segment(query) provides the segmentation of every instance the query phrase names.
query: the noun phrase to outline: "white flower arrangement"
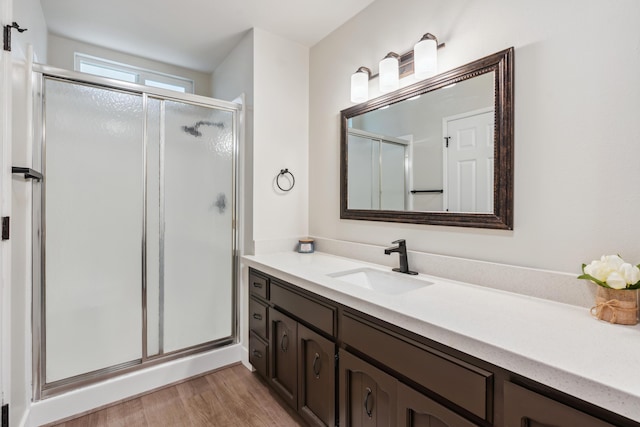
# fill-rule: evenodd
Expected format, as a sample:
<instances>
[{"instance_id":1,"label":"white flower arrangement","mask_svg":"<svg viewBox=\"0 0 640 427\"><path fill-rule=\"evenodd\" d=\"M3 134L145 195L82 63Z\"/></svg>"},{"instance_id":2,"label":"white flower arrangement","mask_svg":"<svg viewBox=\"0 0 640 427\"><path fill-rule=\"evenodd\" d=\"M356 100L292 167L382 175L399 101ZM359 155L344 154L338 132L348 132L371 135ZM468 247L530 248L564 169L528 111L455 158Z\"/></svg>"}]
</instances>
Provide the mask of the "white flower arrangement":
<instances>
[{"instance_id":1,"label":"white flower arrangement","mask_svg":"<svg viewBox=\"0 0 640 427\"><path fill-rule=\"evenodd\" d=\"M600 286L607 288L623 290L626 289L636 289L640 288L640 265L636 266L627 263L618 255L603 255L600 260L593 260L589 265L583 264L582 267L583 274L577 277L580 279L590 280Z\"/></svg>"}]
</instances>

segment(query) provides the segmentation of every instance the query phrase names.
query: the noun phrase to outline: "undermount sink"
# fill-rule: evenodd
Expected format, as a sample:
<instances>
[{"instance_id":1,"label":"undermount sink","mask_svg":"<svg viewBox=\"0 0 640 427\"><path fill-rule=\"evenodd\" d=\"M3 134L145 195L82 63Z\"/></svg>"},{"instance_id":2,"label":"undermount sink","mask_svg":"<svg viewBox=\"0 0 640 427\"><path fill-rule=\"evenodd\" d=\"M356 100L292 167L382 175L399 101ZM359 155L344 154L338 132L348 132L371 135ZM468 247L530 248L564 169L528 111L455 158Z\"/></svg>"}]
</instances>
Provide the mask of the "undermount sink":
<instances>
[{"instance_id":1,"label":"undermount sink","mask_svg":"<svg viewBox=\"0 0 640 427\"><path fill-rule=\"evenodd\" d=\"M416 279L401 273L393 272L389 272L368 268L357 269L329 274L330 277L367 289L384 294L391 295L398 295L425 287L434 283Z\"/></svg>"}]
</instances>

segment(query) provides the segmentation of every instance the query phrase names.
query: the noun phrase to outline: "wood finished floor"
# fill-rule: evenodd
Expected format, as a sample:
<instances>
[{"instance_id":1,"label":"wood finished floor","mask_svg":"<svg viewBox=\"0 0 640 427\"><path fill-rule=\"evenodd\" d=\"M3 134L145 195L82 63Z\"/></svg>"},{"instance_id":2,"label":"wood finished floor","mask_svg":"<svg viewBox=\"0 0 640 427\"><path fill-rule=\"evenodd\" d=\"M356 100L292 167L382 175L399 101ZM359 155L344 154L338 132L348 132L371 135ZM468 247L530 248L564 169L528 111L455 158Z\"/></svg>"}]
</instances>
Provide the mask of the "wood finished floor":
<instances>
[{"instance_id":1,"label":"wood finished floor","mask_svg":"<svg viewBox=\"0 0 640 427\"><path fill-rule=\"evenodd\" d=\"M158 426L235 426L301 426L305 423L275 395L260 378L241 365L236 365L231 367L141 396L63 423L54 424L58 427L82 427L107 426L111 427Z\"/></svg>"}]
</instances>

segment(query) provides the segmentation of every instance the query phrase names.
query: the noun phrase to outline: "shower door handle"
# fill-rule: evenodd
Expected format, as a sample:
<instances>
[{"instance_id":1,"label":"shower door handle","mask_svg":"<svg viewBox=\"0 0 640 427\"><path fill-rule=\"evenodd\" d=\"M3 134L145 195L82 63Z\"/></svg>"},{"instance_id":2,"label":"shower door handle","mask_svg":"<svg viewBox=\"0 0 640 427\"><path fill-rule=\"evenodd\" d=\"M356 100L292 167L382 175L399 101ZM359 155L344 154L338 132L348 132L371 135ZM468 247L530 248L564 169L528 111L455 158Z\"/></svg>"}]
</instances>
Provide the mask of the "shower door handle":
<instances>
[{"instance_id":1,"label":"shower door handle","mask_svg":"<svg viewBox=\"0 0 640 427\"><path fill-rule=\"evenodd\" d=\"M13 166L12 169L12 173L15 174L23 174L25 179L33 179L37 181L41 181L43 178L43 174L30 168Z\"/></svg>"}]
</instances>

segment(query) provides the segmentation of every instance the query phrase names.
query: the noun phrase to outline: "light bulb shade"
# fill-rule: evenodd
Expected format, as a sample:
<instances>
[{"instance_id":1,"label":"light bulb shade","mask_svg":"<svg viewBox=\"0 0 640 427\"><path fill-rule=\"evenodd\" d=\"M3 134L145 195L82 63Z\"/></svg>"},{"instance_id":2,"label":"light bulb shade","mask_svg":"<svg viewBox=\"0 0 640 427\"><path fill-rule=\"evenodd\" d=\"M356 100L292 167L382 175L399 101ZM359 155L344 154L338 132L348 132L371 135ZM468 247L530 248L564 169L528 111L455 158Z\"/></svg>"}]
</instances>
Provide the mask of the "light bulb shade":
<instances>
[{"instance_id":1,"label":"light bulb shade","mask_svg":"<svg viewBox=\"0 0 640 427\"><path fill-rule=\"evenodd\" d=\"M388 56L379 62L379 86L380 92L385 93L398 89L399 85L399 63L397 58L392 56Z\"/></svg>"},{"instance_id":2,"label":"light bulb shade","mask_svg":"<svg viewBox=\"0 0 640 427\"><path fill-rule=\"evenodd\" d=\"M367 101L369 96L369 74L364 71L359 71L351 75L351 102L358 103Z\"/></svg>"},{"instance_id":3,"label":"light bulb shade","mask_svg":"<svg viewBox=\"0 0 640 427\"><path fill-rule=\"evenodd\" d=\"M437 41L432 39L423 39L414 46L414 74L417 79L422 79L431 77L437 74Z\"/></svg>"}]
</instances>

